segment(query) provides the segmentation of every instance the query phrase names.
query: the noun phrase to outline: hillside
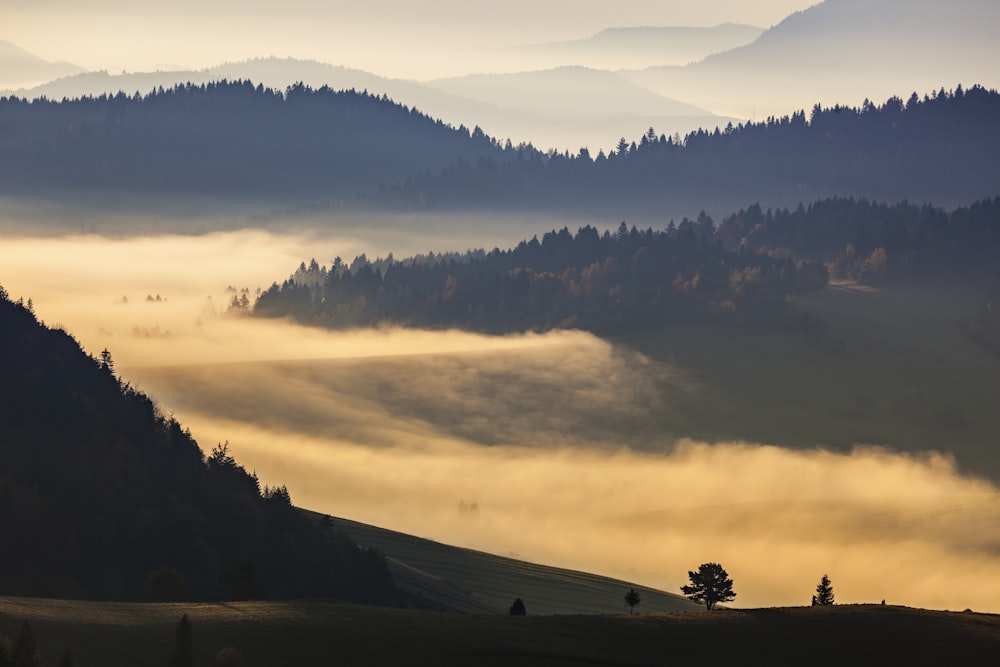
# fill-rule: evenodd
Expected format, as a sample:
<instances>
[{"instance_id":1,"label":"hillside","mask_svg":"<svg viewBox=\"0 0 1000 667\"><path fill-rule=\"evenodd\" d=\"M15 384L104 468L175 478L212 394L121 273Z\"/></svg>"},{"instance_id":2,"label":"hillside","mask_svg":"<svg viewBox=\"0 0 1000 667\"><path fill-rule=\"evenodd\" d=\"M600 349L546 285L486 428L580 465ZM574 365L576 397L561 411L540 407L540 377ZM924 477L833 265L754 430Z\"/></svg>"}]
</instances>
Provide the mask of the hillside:
<instances>
[{"instance_id":1,"label":"hillside","mask_svg":"<svg viewBox=\"0 0 1000 667\"><path fill-rule=\"evenodd\" d=\"M372 200L374 206L397 206L407 210L542 210L633 221L663 221L706 210L712 215L725 215L756 200L763 208L794 207L801 203L834 196L929 203L950 208L995 195L1000 177L1000 94L977 86L966 90L959 86L953 91L890 98L880 105L869 102L859 107L813 105L811 111L708 131L700 130L682 138L665 136L652 129L634 141L623 140L612 154L524 154L507 162L491 159L409 179L398 188L387 188Z\"/></svg>"},{"instance_id":2,"label":"hillside","mask_svg":"<svg viewBox=\"0 0 1000 667\"><path fill-rule=\"evenodd\" d=\"M515 597L522 597L531 615L568 614L615 614L624 612L623 594L632 587L641 592L642 602L637 609L643 613L698 611L703 609L680 595L643 587L631 583L586 573L551 567L452 546L335 517L332 524L360 544L377 550L387 557L390 571L398 587L419 599L431 609L506 614Z\"/></svg>"},{"instance_id":3,"label":"hillside","mask_svg":"<svg viewBox=\"0 0 1000 667\"><path fill-rule=\"evenodd\" d=\"M814 102L860 104L863 99L877 99L960 84L1000 85L994 64L1000 56L997 28L1000 12L998 4L982 0L962 0L945 5L928 0L827 0L791 15L747 45L706 57L703 61L682 67L653 67L628 73L632 80L662 93L676 96L724 114L757 119L789 109L806 108Z\"/></svg>"},{"instance_id":4,"label":"hillside","mask_svg":"<svg viewBox=\"0 0 1000 667\"><path fill-rule=\"evenodd\" d=\"M217 446L207 458L182 425L160 413L151 399L115 377L110 353L93 360L65 331L47 328L36 320L31 304L13 303L0 287L0 529L6 547L0 551L0 593L97 599L252 599L320 596L383 603L397 599L383 560L303 516L292 506L285 488L264 488L228 455L226 446Z\"/></svg>"},{"instance_id":5,"label":"hillside","mask_svg":"<svg viewBox=\"0 0 1000 667\"><path fill-rule=\"evenodd\" d=\"M636 85L616 73L575 67L497 75L479 75L423 83L378 76L369 72L307 60L271 57L228 63L201 70L120 73L88 72L62 78L30 88L15 90L10 94L32 100L44 97L53 100L120 93L144 95L160 87L170 89L177 85L203 85L222 80L237 81L246 80L281 91L300 82L315 89L326 86L334 90L357 90L388 98L452 125L481 126L489 135L519 143L532 142L541 148L608 148L623 134L637 133L652 125L677 133L725 124L729 120L689 104L667 98Z\"/></svg>"},{"instance_id":6,"label":"hillside","mask_svg":"<svg viewBox=\"0 0 1000 667\"><path fill-rule=\"evenodd\" d=\"M42 655L52 663L69 646L76 664L116 667L165 663L174 645L174 633L181 614L188 614L192 624L196 664L212 664L219 649L229 646L240 650L245 667L280 665L295 667L319 664L412 665L553 666L572 664L639 666L668 664L741 665L753 664L870 665L901 664L919 666L992 664L1000 647L1000 616L964 612L946 612L877 605L731 610L697 613L643 615L522 617L447 614L355 606L325 602L234 603L224 605L87 603L0 598L0 632L15 638L24 619L30 623Z\"/></svg>"},{"instance_id":7,"label":"hillside","mask_svg":"<svg viewBox=\"0 0 1000 667\"><path fill-rule=\"evenodd\" d=\"M121 94L61 102L0 98L0 192L8 194L96 191L183 195L201 194L278 200L311 197L326 200L354 197L357 192L460 161L502 155L501 149L485 135L451 127L383 97L352 91L337 92L297 85L282 93L246 82L186 85L141 96Z\"/></svg>"},{"instance_id":8,"label":"hillside","mask_svg":"<svg viewBox=\"0 0 1000 667\"><path fill-rule=\"evenodd\" d=\"M7 41L0 40L0 90L19 87L36 85L46 81L75 74L82 71L82 68L67 62L50 62L36 56Z\"/></svg>"},{"instance_id":9,"label":"hillside","mask_svg":"<svg viewBox=\"0 0 1000 667\"><path fill-rule=\"evenodd\" d=\"M708 27L678 26L635 26L607 28L587 38L508 48L503 54L516 62L530 62L536 67L546 68L567 65L575 65L609 70L634 69L655 66L682 65L700 60L712 54L730 50L751 42L762 34L763 29L747 25L727 23Z\"/></svg>"}]
</instances>

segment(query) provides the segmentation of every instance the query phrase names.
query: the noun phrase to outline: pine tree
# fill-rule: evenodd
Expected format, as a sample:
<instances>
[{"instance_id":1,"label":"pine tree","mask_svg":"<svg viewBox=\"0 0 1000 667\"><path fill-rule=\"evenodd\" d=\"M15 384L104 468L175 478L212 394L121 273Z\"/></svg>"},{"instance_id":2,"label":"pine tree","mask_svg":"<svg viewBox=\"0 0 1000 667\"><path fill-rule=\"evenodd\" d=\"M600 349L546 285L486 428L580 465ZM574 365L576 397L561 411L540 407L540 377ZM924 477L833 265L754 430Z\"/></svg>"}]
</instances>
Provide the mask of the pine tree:
<instances>
[{"instance_id":1,"label":"pine tree","mask_svg":"<svg viewBox=\"0 0 1000 667\"><path fill-rule=\"evenodd\" d=\"M630 609L630 616L633 612L634 607L641 603L641 594L632 587L624 596L625 603Z\"/></svg>"},{"instance_id":2,"label":"pine tree","mask_svg":"<svg viewBox=\"0 0 1000 667\"><path fill-rule=\"evenodd\" d=\"M812 606L825 605L834 605L834 592L829 577L824 573L816 589L816 594L812 596Z\"/></svg>"},{"instance_id":3,"label":"pine tree","mask_svg":"<svg viewBox=\"0 0 1000 667\"><path fill-rule=\"evenodd\" d=\"M737 594L732 590L733 583L724 568L719 563L703 563L697 571L689 571L690 585L685 585L681 587L682 592L692 601L705 603L707 610L712 610L718 602L727 602L733 600Z\"/></svg>"}]
</instances>

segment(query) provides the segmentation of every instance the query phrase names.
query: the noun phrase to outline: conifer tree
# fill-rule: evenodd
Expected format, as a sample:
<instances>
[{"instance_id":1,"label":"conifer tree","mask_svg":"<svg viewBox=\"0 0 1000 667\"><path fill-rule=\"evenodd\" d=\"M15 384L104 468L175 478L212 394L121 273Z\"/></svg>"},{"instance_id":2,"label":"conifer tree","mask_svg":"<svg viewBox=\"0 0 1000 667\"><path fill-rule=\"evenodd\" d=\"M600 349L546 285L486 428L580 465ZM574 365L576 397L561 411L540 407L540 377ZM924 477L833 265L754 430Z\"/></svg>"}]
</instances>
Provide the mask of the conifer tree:
<instances>
[{"instance_id":1,"label":"conifer tree","mask_svg":"<svg viewBox=\"0 0 1000 667\"><path fill-rule=\"evenodd\" d=\"M829 578L825 573L816 588L816 594L812 596L812 606L827 605L834 605L834 592Z\"/></svg>"}]
</instances>

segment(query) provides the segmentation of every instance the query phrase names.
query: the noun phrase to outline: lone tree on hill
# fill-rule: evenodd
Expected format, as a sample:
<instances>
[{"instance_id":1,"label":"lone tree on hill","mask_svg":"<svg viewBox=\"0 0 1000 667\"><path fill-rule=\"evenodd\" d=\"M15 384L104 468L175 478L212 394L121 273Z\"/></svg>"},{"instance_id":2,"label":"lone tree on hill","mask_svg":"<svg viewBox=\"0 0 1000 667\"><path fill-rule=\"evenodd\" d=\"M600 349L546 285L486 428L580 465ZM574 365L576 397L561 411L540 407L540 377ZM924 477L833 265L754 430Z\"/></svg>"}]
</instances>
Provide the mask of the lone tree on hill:
<instances>
[{"instance_id":1,"label":"lone tree on hill","mask_svg":"<svg viewBox=\"0 0 1000 667\"><path fill-rule=\"evenodd\" d=\"M634 607L641 603L641 594L633 588L630 588L628 592L624 596L625 603L630 609L630 616L633 612Z\"/></svg>"},{"instance_id":2,"label":"lone tree on hill","mask_svg":"<svg viewBox=\"0 0 1000 667\"><path fill-rule=\"evenodd\" d=\"M712 610L717 602L727 602L732 600L737 596L732 588L733 582L723 567L716 563L705 563L700 565L698 571L689 571L690 585L685 585L681 587L683 594L693 601L705 603L707 610Z\"/></svg>"},{"instance_id":3,"label":"lone tree on hill","mask_svg":"<svg viewBox=\"0 0 1000 667\"><path fill-rule=\"evenodd\" d=\"M816 589L816 594L812 596L812 606L825 605L833 605L835 598L832 586L828 576L824 573Z\"/></svg>"},{"instance_id":4,"label":"lone tree on hill","mask_svg":"<svg viewBox=\"0 0 1000 667\"><path fill-rule=\"evenodd\" d=\"M519 597L514 600L509 610L509 615L526 615L526 608L524 603Z\"/></svg>"}]
</instances>

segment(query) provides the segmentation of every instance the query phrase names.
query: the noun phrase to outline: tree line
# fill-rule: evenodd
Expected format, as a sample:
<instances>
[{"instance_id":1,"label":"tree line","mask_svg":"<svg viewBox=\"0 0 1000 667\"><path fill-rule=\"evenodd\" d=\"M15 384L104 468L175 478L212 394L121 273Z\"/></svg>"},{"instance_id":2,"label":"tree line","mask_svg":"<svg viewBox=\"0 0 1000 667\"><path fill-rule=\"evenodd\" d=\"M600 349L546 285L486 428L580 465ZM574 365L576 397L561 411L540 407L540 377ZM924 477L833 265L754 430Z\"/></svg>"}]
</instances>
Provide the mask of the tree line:
<instances>
[{"instance_id":1,"label":"tree line","mask_svg":"<svg viewBox=\"0 0 1000 667\"><path fill-rule=\"evenodd\" d=\"M815 105L811 110L709 130L701 129L683 136L659 134L652 128L636 140L621 139L611 152L526 151L462 161L437 173L415 174L397 186L385 185L372 199L373 205L418 210L481 208L524 210L572 210L580 213L655 218L665 210L732 210L746 201L762 201L773 207L793 207L799 202L843 195L893 201L905 199L952 207L997 194L1000 164L995 158L1000 148L1000 93L977 86L964 90L960 85L951 91L941 90L921 97L914 93L906 100L894 96L879 106L867 100L861 107Z\"/></svg>"},{"instance_id":2,"label":"tree line","mask_svg":"<svg viewBox=\"0 0 1000 667\"><path fill-rule=\"evenodd\" d=\"M298 83L281 92L245 81L222 81L199 85L186 84L145 93L105 95L63 100L0 98L0 189L13 195L37 191L94 189L141 193L236 195L286 198L307 195L328 200L351 199L359 192L374 190L379 183L391 183L411 175L484 156L502 157L505 149L478 129L454 128L406 106L367 91L316 89Z\"/></svg>"},{"instance_id":3,"label":"tree line","mask_svg":"<svg viewBox=\"0 0 1000 667\"><path fill-rule=\"evenodd\" d=\"M516 146L489 136L481 128L452 127L377 93L293 85L281 92L245 81L221 82L63 100L0 98L0 191L18 195L87 190L230 196L329 202L336 206L421 211L466 209L547 210L602 217L656 219L666 210L726 212L755 199L776 208L838 195L893 201L906 199L951 207L994 195L1000 178L1000 93L977 86L890 99L880 105L867 101L859 107L815 105L811 111L669 136L650 129L632 141L622 137L611 152L540 150L527 143Z\"/></svg>"},{"instance_id":4,"label":"tree line","mask_svg":"<svg viewBox=\"0 0 1000 667\"><path fill-rule=\"evenodd\" d=\"M713 220L705 215L661 230L629 228L624 222L612 233L585 226L573 234L565 227L506 250L470 251L462 255L418 256L402 260L357 258L349 265L337 259L328 268L314 261L301 265L294 275L262 292L251 310L256 317L290 317L300 322L334 328L390 324L431 328L457 328L494 333L571 327L606 333L677 323L731 323L787 327L809 333L818 324L789 305L788 295L825 286L827 277L823 264L724 249L715 237Z\"/></svg>"}]
</instances>

